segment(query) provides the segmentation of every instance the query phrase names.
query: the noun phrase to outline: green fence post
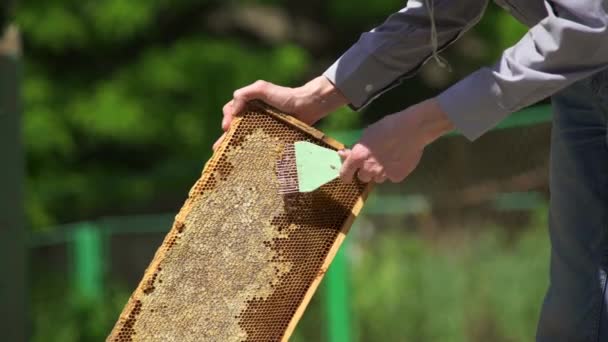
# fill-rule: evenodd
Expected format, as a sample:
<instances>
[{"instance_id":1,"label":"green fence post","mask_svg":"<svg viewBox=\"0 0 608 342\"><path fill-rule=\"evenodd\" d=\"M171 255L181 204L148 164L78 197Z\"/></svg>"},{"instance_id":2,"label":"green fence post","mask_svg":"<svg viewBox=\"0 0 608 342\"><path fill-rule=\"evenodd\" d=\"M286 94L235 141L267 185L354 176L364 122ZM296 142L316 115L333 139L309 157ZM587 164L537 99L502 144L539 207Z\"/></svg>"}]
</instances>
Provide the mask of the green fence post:
<instances>
[{"instance_id":1,"label":"green fence post","mask_svg":"<svg viewBox=\"0 0 608 342\"><path fill-rule=\"evenodd\" d=\"M19 92L20 84L20 54L19 33L15 26L5 29L4 23L0 23L0 203L0 266L4 272L0 282L0 328L3 334L2 341L27 341L28 321L27 317L28 297L26 274L26 237L23 204L24 162L21 133L21 109ZM3 3L0 7L0 13L7 5Z\"/></svg>"},{"instance_id":2,"label":"green fence post","mask_svg":"<svg viewBox=\"0 0 608 342\"><path fill-rule=\"evenodd\" d=\"M348 267L345 252L347 248L347 240L345 240L335 257L325 277L326 287L325 303L328 326L327 337L329 342L347 342L351 341L351 336L349 317L350 307L349 303L348 282Z\"/></svg>"},{"instance_id":3,"label":"green fence post","mask_svg":"<svg viewBox=\"0 0 608 342\"><path fill-rule=\"evenodd\" d=\"M103 247L103 239L100 229L92 224L88 223L85 223L75 228L73 240L74 284L76 291L86 299L101 299L103 288L103 274L104 270Z\"/></svg>"}]
</instances>

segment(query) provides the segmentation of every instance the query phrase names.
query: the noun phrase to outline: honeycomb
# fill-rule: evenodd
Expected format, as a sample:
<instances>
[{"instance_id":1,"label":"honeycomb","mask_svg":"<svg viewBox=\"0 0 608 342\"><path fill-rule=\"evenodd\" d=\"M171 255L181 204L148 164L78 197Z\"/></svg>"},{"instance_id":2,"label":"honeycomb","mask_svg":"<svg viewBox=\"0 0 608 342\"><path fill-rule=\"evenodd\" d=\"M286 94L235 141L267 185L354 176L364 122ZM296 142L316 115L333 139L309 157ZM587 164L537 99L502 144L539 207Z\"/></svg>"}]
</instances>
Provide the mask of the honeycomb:
<instances>
[{"instance_id":1,"label":"honeycomb","mask_svg":"<svg viewBox=\"0 0 608 342\"><path fill-rule=\"evenodd\" d=\"M202 175L192 188L172 227L147 269L142 280L126 305L107 341L285 341L289 338L369 192L370 186L359 183L346 184L337 179L312 192L281 195L275 167L286 147L297 141L309 141L328 148L338 149L344 146L314 129L259 102L253 102L234 121L224 141L204 168Z\"/></svg>"}]
</instances>

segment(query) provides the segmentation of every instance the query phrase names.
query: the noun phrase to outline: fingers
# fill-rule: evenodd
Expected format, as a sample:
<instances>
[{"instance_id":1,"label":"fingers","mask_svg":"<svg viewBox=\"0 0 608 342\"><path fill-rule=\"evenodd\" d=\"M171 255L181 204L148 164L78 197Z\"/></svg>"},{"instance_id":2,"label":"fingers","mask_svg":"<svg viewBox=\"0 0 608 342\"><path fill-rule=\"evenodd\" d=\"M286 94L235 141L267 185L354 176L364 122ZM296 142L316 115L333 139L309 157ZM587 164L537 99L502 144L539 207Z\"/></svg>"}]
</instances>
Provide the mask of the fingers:
<instances>
[{"instance_id":1,"label":"fingers","mask_svg":"<svg viewBox=\"0 0 608 342\"><path fill-rule=\"evenodd\" d=\"M222 129L227 132L234 117L244 110L248 101L259 99L273 106L283 110L290 111L292 108L284 108L291 95L289 88L278 86L268 82L259 80L245 87L236 90L233 94L233 99L223 107L223 112Z\"/></svg>"},{"instance_id":2,"label":"fingers","mask_svg":"<svg viewBox=\"0 0 608 342\"><path fill-rule=\"evenodd\" d=\"M226 133L223 133L222 136L221 135L213 145L213 151L217 150L217 149L225 137L226 135Z\"/></svg>"},{"instance_id":3,"label":"fingers","mask_svg":"<svg viewBox=\"0 0 608 342\"><path fill-rule=\"evenodd\" d=\"M382 174L375 175L373 179L374 181L374 182L379 184L384 183L387 179L387 175L384 173L380 173Z\"/></svg>"},{"instance_id":4,"label":"fingers","mask_svg":"<svg viewBox=\"0 0 608 342\"><path fill-rule=\"evenodd\" d=\"M364 168L362 168L357 171L357 177L360 181L364 183L368 183L372 181L374 177L374 175L370 172Z\"/></svg>"},{"instance_id":5,"label":"fingers","mask_svg":"<svg viewBox=\"0 0 608 342\"><path fill-rule=\"evenodd\" d=\"M344 183L351 183L353 179L355 174L359 167L359 161L354 158L351 150L346 149L338 152L343 160L342 166L340 170L340 177Z\"/></svg>"},{"instance_id":6,"label":"fingers","mask_svg":"<svg viewBox=\"0 0 608 342\"><path fill-rule=\"evenodd\" d=\"M233 99L224 105L223 110L222 129L227 132L233 119L233 118L245 109L247 101L249 101L258 98L264 100L264 90L266 89L266 85L264 81L257 81L257 82L237 90L233 94Z\"/></svg>"},{"instance_id":7,"label":"fingers","mask_svg":"<svg viewBox=\"0 0 608 342\"><path fill-rule=\"evenodd\" d=\"M279 86L265 81L259 80L250 85L235 91L233 95L235 100L234 106L243 106L249 101L256 99L261 100L272 106L289 112L292 108L285 108L292 95L292 89L290 88Z\"/></svg>"},{"instance_id":8,"label":"fingers","mask_svg":"<svg viewBox=\"0 0 608 342\"><path fill-rule=\"evenodd\" d=\"M272 89L274 85L266 81L258 80L258 81L237 90L232 94L235 99L241 99L245 101L253 100L254 99L258 99L265 100L268 92Z\"/></svg>"},{"instance_id":9,"label":"fingers","mask_svg":"<svg viewBox=\"0 0 608 342\"><path fill-rule=\"evenodd\" d=\"M227 103L224 106L222 110L223 112L223 117L221 126L224 131L227 131L234 116L235 115L233 109L233 100L232 100Z\"/></svg>"},{"instance_id":10,"label":"fingers","mask_svg":"<svg viewBox=\"0 0 608 342\"><path fill-rule=\"evenodd\" d=\"M351 152L351 150L346 148L338 151L338 155L341 157L342 161L346 160L350 154Z\"/></svg>"},{"instance_id":11,"label":"fingers","mask_svg":"<svg viewBox=\"0 0 608 342\"><path fill-rule=\"evenodd\" d=\"M222 129L227 132L233 119L236 115L244 110L246 106L246 102L241 99L237 99L235 98L227 103L222 110L223 112Z\"/></svg>"},{"instance_id":12,"label":"fingers","mask_svg":"<svg viewBox=\"0 0 608 342\"><path fill-rule=\"evenodd\" d=\"M358 170L357 175L360 181L366 183L373 182L377 183L381 183L386 182L387 176L382 167L377 164L374 160L369 160L364 162L362 167Z\"/></svg>"},{"instance_id":13,"label":"fingers","mask_svg":"<svg viewBox=\"0 0 608 342\"><path fill-rule=\"evenodd\" d=\"M259 81L255 82L252 84L235 91L233 95L233 99L224 105L222 109L223 115L222 123L221 125L224 132L228 131L235 116L242 112L246 108L247 102L255 99L259 99L273 106L280 108L286 101L289 95L287 91L290 88L281 87L265 81ZM222 136L214 143L213 148L215 151L225 136Z\"/></svg>"},{"instance_id":14,"label":"fingers","mask_svg":"<svg viewBox=\"0 0 608 342\"><path fill-rule=\"evenodd\" d=\"M354 150L345 149L338 152L343 160L342 167L340 171L340 177L344 183L351 183L355 176L362 182L367 183L371 182L382 183L386 181L388 177L382 166L378 164L378 162L359 146L355 145Z\"/></svg>"}]
</instances>

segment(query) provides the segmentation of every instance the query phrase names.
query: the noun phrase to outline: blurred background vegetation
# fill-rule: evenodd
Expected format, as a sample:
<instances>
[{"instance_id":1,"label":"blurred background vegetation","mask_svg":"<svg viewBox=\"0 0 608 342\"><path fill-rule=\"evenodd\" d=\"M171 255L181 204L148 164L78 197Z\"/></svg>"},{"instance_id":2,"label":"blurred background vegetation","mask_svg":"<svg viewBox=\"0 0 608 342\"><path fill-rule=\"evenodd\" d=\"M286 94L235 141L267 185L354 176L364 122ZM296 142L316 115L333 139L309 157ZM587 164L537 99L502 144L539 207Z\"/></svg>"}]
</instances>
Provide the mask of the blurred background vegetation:
<instances>
[{"instance_id":1,"label":"blurred background vegetation","mask_svg":"<svg viewBox=\"0 0 608 342\"><path fill-rule=\"evenodd\" d=\"M406 4L401 0L311 0L303 2L280 0L152 0L59 0L49 1L19 0L14 19L22 31L24 49L24 138L27 155L26 205L28 225L34 234L55 234L62 224L111 216L176 213L211 152L211 145L220 134L221 108L235 89L260 79L295 87L322 72L365 31L369 30ZM528 341L533 338L537 315L547 281L548 243L546 232L547 173L549 124L492 132L471 144L458 136L443 139L429 148L419 169L404 184L380 186L376 192L394 199L398 209L389 215L366 213L352 233L347 253L350 269L353 340L364 341ZM31 252L33 341L98 341L104 339L164 234L144 237L136 235L129 240L138 258L136 263L113 247L106 251L124 262L105 270L105 288L101 301L84 300L70 286L70 249L65 246L38 247ZM433 95L480 66L491 63L525 32L525 28L492 3L481 23L443 53L453 69L449 72L430 61L417 76L394 89L359 114L343 109L321 122L319 127L332 133L358 129L387 114ZM314 299L293 339L297 341L325 341L321 294Z\"/></svg>"}]
</instances>

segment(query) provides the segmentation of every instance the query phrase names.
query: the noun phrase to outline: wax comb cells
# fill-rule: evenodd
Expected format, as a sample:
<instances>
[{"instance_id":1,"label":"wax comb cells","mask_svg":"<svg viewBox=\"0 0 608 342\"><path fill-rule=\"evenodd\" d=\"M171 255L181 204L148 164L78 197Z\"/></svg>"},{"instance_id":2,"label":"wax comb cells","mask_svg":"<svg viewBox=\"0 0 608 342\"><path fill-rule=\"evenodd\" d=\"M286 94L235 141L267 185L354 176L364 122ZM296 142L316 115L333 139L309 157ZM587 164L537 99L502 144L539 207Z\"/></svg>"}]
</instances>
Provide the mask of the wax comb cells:
<instances>
[{"instance_id":1,"label":"wax comb cells","mask_svg":"<svg viewBox=\"0 0 608 342\"><path fill-rule=\"evenodd\" d=\"M240 117L236 118L225 140L205 167L201 177L192 188L172 227L123 311L109 337L108 341L271 341L286 340L292 332L354 218L359 211L369 188L360 183L346 184L337 179L312 192L281 195L275 166L287 146L297 141L306 141L335 150L343 147L321 133L259 103L252 103Z\"/></svg>"}]
</instances>

